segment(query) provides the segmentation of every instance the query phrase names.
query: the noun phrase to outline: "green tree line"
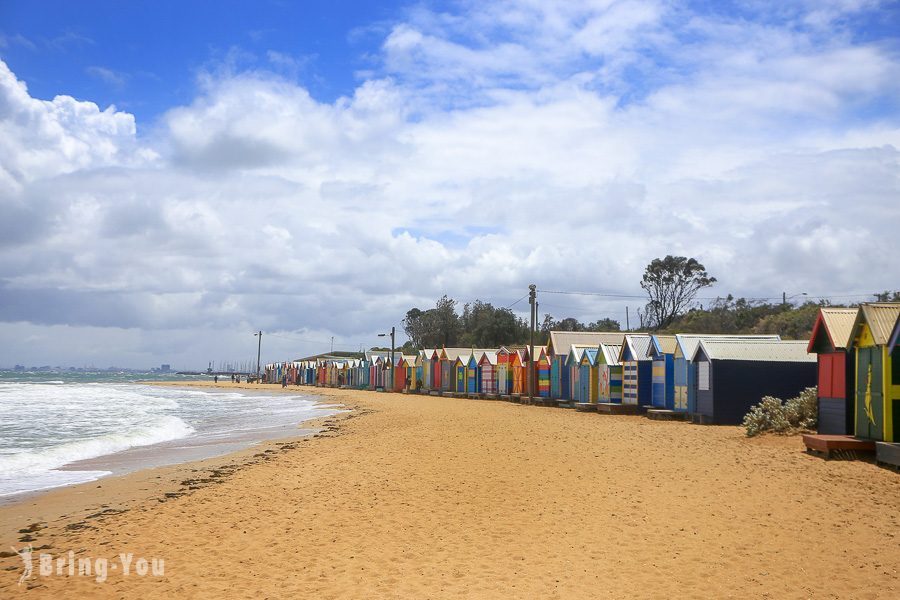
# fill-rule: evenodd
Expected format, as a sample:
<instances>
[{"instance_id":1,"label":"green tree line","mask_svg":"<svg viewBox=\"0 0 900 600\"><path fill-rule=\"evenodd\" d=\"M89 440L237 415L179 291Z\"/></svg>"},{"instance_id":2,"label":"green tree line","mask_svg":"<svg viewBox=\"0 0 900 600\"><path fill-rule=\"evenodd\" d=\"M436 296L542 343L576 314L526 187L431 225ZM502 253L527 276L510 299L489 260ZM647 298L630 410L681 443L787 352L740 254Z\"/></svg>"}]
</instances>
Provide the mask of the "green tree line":
<instances>
[{"instance_id":1,"label":"green tree line","mask_svg":"<svg viewBox=\"0 0 900 600\"><path fill-rule=\"evenodd\" d=\"M695 299L698 291L717 282L696 259L670 255L652 261L646 268L640 284L649 297L647 303L637 310L639 327L632 331L672 333L745 334L778 334L787 339L805 339L809 337L820 307L832 305L826 301L810 302L797 306L784 302L770 303L726 296L718 298L705 308L696 304ZM408 340L401 349L406 353L422 348L465 347L495 348L504 345L522 345L530 342L529 324L507 308L499 308L480 300L463 304L461 312L457 301L445 295L430 309L410 308L402 322ZM571 316L558 320L546 313L535 334L535 343L546 345L550 331L620 331L620 322L609 318L599 318L593 322L583 323ZM900 301L900 291L886 291L873 294L875 301Z\"/></svg>"}]
</instances>

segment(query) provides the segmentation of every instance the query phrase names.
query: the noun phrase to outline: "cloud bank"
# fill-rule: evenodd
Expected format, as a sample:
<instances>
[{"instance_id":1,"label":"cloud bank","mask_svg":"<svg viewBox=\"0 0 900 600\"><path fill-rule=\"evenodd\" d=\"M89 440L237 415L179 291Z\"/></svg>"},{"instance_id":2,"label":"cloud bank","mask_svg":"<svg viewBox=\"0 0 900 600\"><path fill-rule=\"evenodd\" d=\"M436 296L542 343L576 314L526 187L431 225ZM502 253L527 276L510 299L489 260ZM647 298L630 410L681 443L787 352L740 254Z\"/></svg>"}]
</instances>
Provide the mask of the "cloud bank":
<instances>
[{"instance_id":1,"label":"cloud bank","mask_svg":"<svg viewBox=\"0 0 900 600\"><path fill-rule=\"evenodd\" d=\"M0 61L0 336L23 343L0 351L0 364L24 361L82 364L81 358L133 366L170 362L186 367L251 354L254 330L281 333L265 340L269 359L327 350L332 335L343 349L377 344L376 333L399 323L409 306L429 307L442 294L509 305L533 282L543 289L636 293L643 268L653 258L671 253L697 257L719 281L714 293L773 298L783 291L844 296L898 286L896 263L900 217L900 62L896 40L866 37L860 23L882 9L870 2L817 2L777 10L762 7L700 12L680 3L600 1L579 3L511 2L460 4L453 13L412 8L385 33L376 68L364 75L353 95L322 104L296 81L259 69L200 73L194 101L171 109L139 137L133 115L62 95L48 101L30 97L26 85ZM623 320L625 300L541 296L542 313Z\"/></svg>"}]
</instances>

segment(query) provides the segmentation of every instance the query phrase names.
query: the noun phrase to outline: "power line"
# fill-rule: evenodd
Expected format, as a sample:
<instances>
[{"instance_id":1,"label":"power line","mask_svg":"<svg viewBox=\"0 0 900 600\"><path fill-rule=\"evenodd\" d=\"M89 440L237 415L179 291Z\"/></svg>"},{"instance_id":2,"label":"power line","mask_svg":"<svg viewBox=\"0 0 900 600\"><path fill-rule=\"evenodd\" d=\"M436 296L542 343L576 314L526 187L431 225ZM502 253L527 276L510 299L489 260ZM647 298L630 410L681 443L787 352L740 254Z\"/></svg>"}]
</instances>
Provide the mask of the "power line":
<instances>
[{"instance_id":1,"label":"power line","mask_svg":"<svg viewBox=\"0 0 900 600\"><path fill-rule=\"evenodd\" d=\"M594 296L607 297L631 299L638 298L646 298L646 295L636 295L616 294L604 292L594 292L572 291L546 290L536 290L541 293L550 294L580 295L587 296Z\"/></svg>"},{"instance_id":2,"label":"power line","mask_svg":"<svg viewBox=\"0 0 900 600\"><path fill-rule=\"evenodd\" d=\"M504 308L506 309L510 309L517 304L523 300L529 297L529 294L526 294L514 302Z\"/></svg>"},{"instance_id":3,"label":"power line","mask_svg":"<svg viewBox=\"0 0 900 600\"><path fill-rule=\"evenodd\" d=\"M602 292L569 291L553 290L538 290L540 293L588 296L628 299L647 299L648 295L633 295ZM845 298L862 298L875 296L875 293L859 293L858 294L836 295L805 294L809 298L817 298L821 300L827 300ZM782 295L770 297L742 297L742 299L749 300L782 300ZM715 300L724 298L728 296L697 297L696 300Z\"/></svg>"}]
</instances>

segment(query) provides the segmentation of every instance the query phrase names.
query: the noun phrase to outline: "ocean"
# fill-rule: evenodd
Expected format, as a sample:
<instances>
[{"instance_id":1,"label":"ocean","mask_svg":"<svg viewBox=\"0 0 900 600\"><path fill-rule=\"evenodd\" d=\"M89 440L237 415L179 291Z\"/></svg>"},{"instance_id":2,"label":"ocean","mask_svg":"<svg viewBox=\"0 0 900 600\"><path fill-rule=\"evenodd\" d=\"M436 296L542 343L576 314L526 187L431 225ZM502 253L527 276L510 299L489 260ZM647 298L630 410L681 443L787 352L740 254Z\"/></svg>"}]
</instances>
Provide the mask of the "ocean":
<instances>
[{"instance_id":1,"label":"ocean","mask_svg":"<svg viewBox=\"0 0 900 600\"><path fill-rule=\"evenodd\" d=\"M338 412L338 407L320 405L313 396L304 393L274 394L246 390L158 387L134 382L153 380L192 380L209 378L168 374L49 372L20 372L0 371L0 501L14 500L19 494L90 481L112 474L216 456L244 448L262 440L298 435L298 423Z\"/></svg>"}]
</instances>

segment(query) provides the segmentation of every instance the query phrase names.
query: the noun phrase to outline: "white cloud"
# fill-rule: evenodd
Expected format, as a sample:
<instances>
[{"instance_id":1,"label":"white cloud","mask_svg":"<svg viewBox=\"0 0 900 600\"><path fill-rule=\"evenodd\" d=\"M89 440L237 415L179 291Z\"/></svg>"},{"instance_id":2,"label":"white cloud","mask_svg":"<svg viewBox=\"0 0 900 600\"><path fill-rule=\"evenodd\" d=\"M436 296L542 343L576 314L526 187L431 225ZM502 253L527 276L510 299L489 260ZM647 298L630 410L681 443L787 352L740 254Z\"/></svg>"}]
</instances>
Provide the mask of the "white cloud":
<instances>
[{"instance_id":1,"label":"white cloud","mask_svg":"<svg viewBox=\"0 0 900 600\"><path fill-rule=\"evenodd\" d=\"M203 77L195 101L167 112L151 141L137 139L132 115L62 96L48 102L33 98L4 64L0 69L0 202L8 218L0 226L0 288L5 320L30 329L73 327L119 340L122 331L185 332L218 337L221 349L244 348L234 329L293 332L294 339L375 344L374 333L399 322L408 307L428 305L445 293L464 301L479 298L505 306L522 296L531 281L548 290L590 290L635 293L644 265L667 252L697 256L721 282L713 293L776 297L786 286L813 293L847 294L890 287L900 214L900 130L896 102L899 60L890 47L838 38L824 43L795 28L796 14L785 26L688 13L667 3L611 2L584 3L467 3L459 14L435 14L420 8L386 34L383 69L360 83L354 94L329 104L317 101L303 87L270 73L228 69ZM562 316L624 318L624 301L544 295L541 309ZM271 359L321 350L321 346L297 341L296 350Z\"/></svg>"}]
</instances>

